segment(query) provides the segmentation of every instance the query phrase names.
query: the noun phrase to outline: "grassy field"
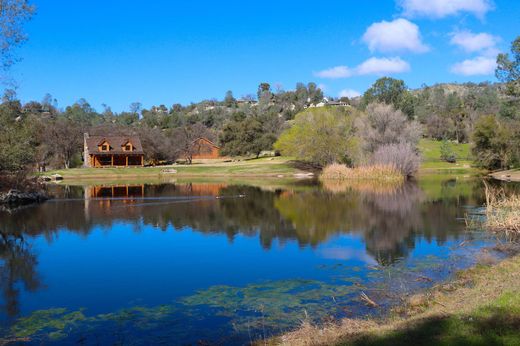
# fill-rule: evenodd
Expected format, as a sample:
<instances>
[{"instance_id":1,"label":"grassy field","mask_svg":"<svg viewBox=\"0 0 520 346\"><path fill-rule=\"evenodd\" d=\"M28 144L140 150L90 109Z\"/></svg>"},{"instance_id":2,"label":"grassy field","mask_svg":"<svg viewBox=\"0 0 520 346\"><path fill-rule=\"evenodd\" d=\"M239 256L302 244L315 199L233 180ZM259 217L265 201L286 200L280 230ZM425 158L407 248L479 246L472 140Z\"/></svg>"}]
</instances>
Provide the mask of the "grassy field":
<instances>
[{"instance_id":1,"label":"grassy field","mask_svg":"<svg viewBox=\"0 0 520 346\"><path fill-rule=\"evenodd\" d=\"M124 180L148 178L183 177L257 177L288 178L300 173L305 173L305 169L300 166L291 158L279 157L271 157L238 161L234 162L214 161L195 162L191 165L177 165L154 167L108 168L86 168L64 169L46 172L42 175L60 174L67 180L96 180L100 181L109 180ZM470 145L453 143L452 147L457 157L457 163L448 163L440 159L441 141L421 140L419 146L423 159L420 170L420 174L438 173L453 174L469 174L478 172L471 165ZM164 173L165 169L174 169L177 173Z\"/></svg>"},{"instance_id":2,"label":"grassy field","mask_svg":"<svg viewBox=\"0 0 520 346\"><path fill-rule=\"evenodd\" d=\"M457 173L462 174L469 173L473 173L477 171L476 169L472 168L471 149L471 144L466 144L450 143L457 160L457 163L451 163L441 160L441 141L422 139L419 144L419 149L422 155L423 161L420 169L420 173L442 172L447 173Z\"/></svg>"},{"instance_id":3,"label":"grassy field","mask_svg":"<svg viewBox=\"0 0 520 346\"><path fill-rule=\"evenodd\" d=\"M440 345L520 345L520 257L516 256L495 265L478 265L474 268L459 273L454 281L439 285L424 294L413 296L395 312L395 316L383 321L360 319L361 320L345 319L339 324L317 327L308 324L294 332L273 340L270 344L297 345Z\"/></svg>"},{"instance_id":4,"label":"grassy field","mask_svg":"<svg viewBox=\"0 0 520 346\"><path fill-rule=\"evenodd\" d=\"M176 177L267 177L284 177L293 176L299 173L304 173L291 159L279 157L246 160L235 162L221 162L186 165L177 165L154 167L109 168L81 168L57 170L43 173L44 175L61 174L66 180L93 179L98 180L113 179L153 178ZM163 170L174 169L177 173L167 173Z\"/></svg>"}]
</instances>

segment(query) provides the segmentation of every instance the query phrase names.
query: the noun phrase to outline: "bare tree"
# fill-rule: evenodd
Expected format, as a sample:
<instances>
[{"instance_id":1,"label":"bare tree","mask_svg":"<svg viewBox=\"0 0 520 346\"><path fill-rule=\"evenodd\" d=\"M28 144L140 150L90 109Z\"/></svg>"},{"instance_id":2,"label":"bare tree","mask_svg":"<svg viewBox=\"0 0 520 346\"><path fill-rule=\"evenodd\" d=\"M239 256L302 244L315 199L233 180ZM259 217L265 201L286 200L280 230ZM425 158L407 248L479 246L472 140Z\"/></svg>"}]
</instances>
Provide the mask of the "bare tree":
<instances>
[{"instance_id":1,"label":"bare tree","mask_svg":"<svg viewBox=\"0 0 520 346\"><path fill-rule=\"evenodd\" d=\"M59 117L53 122L49 124L45 127L45 137L44 142L58 157L62 162L66 169L70 168L72 160L75 156L81 152L83 135L82 137L82 131L79 125L73 121L63 117Z\"/></svg>"},{"instance_id":2,"label":"bare tree","mask_svg":"<svg viewBox=\"0 0 520 346\"><path fill-rule=\"evenodd\" d=\"M18 59L12 54L13 49L17 47L26 41L27 37L23 31L23 24L32 17L35 10L34 6L29 4L28 0L0 0L0 44L1 64L4 69L9 68Z\"/></svg>"},{"instance_id":3,"label":"bare tree","mask_svg":"<svg viewBox=\"0 0 520 346\"><path fill-rule=\"evenodd\" d=\"M419 124L414 121L409 121L405 115L400 110L396 110L392 105L373 103L366 108L366 114L357 120L356 125L362 139L364 149L369 153L374 153L380 146L384 145L402 143L409 143L415 146L418 142L422 132Z\"/></svg>"},{"instance_id":4,"label":"bare tree","mask_svg":"<svg viewBox=\"0 0 520 346\"><path fill-rule=\"evenodd\" d=\"M372 159L372 163L376 164L391 165L400 171L404 176L409 177L413 176L418 170L420 163L420 157L414 147L409 143L398 143L396 144L386 144L379 147L373 155Z\"/></svg>"},{"instance_id":5,"label":"bare tree","mask_svg":"<svg viewBox=\"0 0 520 346\"><path fill-rule=\"evenodd\" d=\"M213 136L207 127L200 123L195 124L186 126L178 128L173 131L172 136L173 146L175 151L179 156L184 158L188 164L192 163L193 156L196 150L196 140L200 138L207 138L211 140Z\"/></svg>"}]
</instances>

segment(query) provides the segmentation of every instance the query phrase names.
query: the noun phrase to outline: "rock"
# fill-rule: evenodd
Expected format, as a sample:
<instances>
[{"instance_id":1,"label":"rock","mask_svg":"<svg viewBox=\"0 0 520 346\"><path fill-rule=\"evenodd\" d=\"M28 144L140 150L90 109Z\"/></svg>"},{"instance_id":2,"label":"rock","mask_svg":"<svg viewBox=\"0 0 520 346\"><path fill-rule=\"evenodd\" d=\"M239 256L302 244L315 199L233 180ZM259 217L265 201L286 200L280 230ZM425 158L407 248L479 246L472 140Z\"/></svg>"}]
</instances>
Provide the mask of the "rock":
<instances>
[{"instance_id":1,"label":"rock","mask_svg":"<svg viewBox=\"0 0 520 346\"><path fill-rule=\"evenodd\" d=\"M53 179L49 176L41 176L37 179L44 182L52 181L51 180Z\"/></svg>"},{"instance_id":2,"label":"rock","mask_svg":"<svg viewBox=\"0 0 520 346\"><path fill-rule=\"evenodd\" d=\"M300 179L305 179L312 178L314 177L314 173L310 172L306 173L298 173L294 174L294 177Z\"/></svg>"},{"instance_id":3,"label":"rock","mask_svg":"<svg viewBox=\"0 0 520 346\"><path fill-rule=\"evenodd\" d=\"M60 174L52 174L51 176L52 180L56 181L60 181L64 179L63 178Z\"/></svg>"},{"instance_id":4,"label":"rock","mask_svg":"<svg viewBox=\"0 0 520 346\"><path fill-rule=\"evenodd\" d=\"M164 169L160 172L163 174L176 174L177 172L177 170L175 169Z\"/></svg>"},{"instance_id":5,"label":"rock","mask_svg":"<svg viewBox=\"0 0 520 346\"><path fill-rule=\"evenodd\" d=\"M29 192L25 193L14 189L12 189L8 192L0 195L0 204L9 205L9 206L24 205L35 203L40 203L45 201L49 199L47 195L39 192Z\"/></svg>"}]
</instances>

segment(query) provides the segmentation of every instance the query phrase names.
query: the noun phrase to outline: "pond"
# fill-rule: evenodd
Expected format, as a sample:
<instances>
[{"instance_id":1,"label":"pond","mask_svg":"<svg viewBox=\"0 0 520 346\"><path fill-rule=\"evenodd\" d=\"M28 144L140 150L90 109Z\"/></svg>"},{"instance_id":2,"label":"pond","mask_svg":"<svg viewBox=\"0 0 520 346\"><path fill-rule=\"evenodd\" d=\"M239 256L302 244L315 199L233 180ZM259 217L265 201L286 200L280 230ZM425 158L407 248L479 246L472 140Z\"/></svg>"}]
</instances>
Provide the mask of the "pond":
<instances>
[{"instance_id":1,"label":"pond","mask_svg":"<svg viewBox=\"0 0 520 346\"><path fill-rule=\"evenodd\" d=\"M454 271L474 264L485 249L495 241L484 232L467 232L464 221L465 214L484 203L481 181L471 179L452 179L433 175L399 186L321 184L310 182L294 182L277 185L266 181L261 187L242 184L181 182L119 185L49 186L49 192L56 198L43 204L0 213L0 334L4 339L24 341L30 344L211 344L241 345L273 336L296 327L304 320L320 323L344 317L376 316L387 312L402 296L447 280ZM377 308L367 306L360 297L363 292L378 304Z\"/></svg>"}]
</instances>

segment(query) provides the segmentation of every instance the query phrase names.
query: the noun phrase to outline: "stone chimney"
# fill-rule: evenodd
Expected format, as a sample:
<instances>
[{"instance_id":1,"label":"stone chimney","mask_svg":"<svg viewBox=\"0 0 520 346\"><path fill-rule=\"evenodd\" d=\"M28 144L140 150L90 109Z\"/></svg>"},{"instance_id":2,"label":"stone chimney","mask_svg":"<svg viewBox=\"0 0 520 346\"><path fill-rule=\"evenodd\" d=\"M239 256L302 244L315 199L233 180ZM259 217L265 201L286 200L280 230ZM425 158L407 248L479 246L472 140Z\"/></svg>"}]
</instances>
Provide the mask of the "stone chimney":
<instances>
[{"instance_id":1,"label":"stone chimney","mask_svg":"<svg viewBox=\"0 0 520 346\"><path fill-rule=\"evenodd\" d=\"M84 162L83 166L86 167L91 167L91 165L89 151L87 143L87 139L89 138L89 134L88 133L84 133L84 152L83 156Z\"/></svg>"}]
</instances>

